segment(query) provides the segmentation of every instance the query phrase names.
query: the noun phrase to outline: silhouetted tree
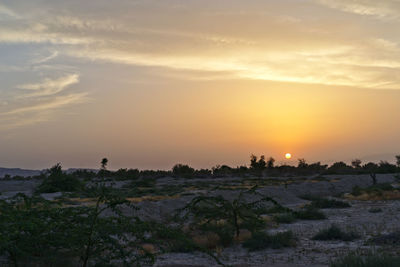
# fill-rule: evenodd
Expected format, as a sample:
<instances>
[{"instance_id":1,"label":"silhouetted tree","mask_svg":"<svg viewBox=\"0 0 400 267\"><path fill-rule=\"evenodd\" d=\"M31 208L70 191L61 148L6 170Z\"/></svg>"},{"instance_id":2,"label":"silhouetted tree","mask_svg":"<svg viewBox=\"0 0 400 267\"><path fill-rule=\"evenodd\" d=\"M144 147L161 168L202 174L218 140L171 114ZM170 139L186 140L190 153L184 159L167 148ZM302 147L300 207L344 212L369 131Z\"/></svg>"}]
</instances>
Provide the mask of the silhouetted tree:
<instances>
[{"instance_id":1,"label":"silhouetted tree","mask_svg":"<svg viewBox=\"0 0 400 267\"><path fill-rule=\"evenodd\" d=\"M101 161L101 169L106 170L108 162L108 159L107 158L103 158Z\"/></svg>"},{"instance_id":2,"label":"silhouetted tree","mask_svg":"<svg viewBox=\"0 0 400 267\"><path fill-rule=\"evenodd\" d=\"M352 167L341 161L340 162L336 162L331 165L328 169L330 173L341 174L345 174L354 172L354 169Z\"/></svg>"},{"instance_id":3,"label":"silhouetted tree","mask_svg":"<svg viewBox=\"0 0 400 267\"><path fill-rule=\"evenodd\" d=\"M379 163L379 167L378 169L379 173L393 173L397 171L396 165L392 164L387 161L380 161Z\"/></svg>"},{"instance_id":4,"label":"silhouetted tree","mask_svg":"<svg viewBox=\"0 0 400 267\"><path fill-rule=\"evenodd\" d=\"M256 171L261 172L266 168L266 164L265 157L264 155L260 156L260 159L256 158L258 157L254 155L251 155L250 165L252 169Z\"/></svg>"},{"instance_id":5,"label":"silhouetted tree","mask_svg":"<svg viewBox=\"0 0 400 267\"><path fill-rule=\"evenodd\" d=\"M216 177L229 177L233 175L233 169L230 167L226 165L221 165L223 166L218 165L217 166L212 168L213 175Z\"/></svg>"},{"instance_id":6,"label":"silhouetted tree","mask_svg":"<svg viewBox=\"0 0 400 267\"><path fill-rule=\"evenodd\" d=\"M39 193L43 193L66 192L80 191L84 187L84 183L74 176L63 172L61 164L58 163L52 167L47 171L47 175L46 177L36 190Z\"/></svg>"},{"instance_id":7,"label":"silhouetted tree","mask_svg":"<svg viewBox=\"0 0 400 267\"><path fill-rule=\"evenodd\" d=\"M274 168L275 159L271 157L267 160L266 165L268 169L270 169Z\"/></svg>"},{"instance_id":8,"label":"silhouetted tree","mask_svg":"<svg viewBox=\"0 0 400 267\"><path fill-rule=\"evenodd\" d=\"M194 169L187 165L179 164L177 164L173 167L172 172L175 177L188 178L192 178L195 172L195 170Z\"/></svg>"},{"instance_id":9,"label":"silhouetted tree","mask_svg":"<svg viewBox=\"0 0 400 267\"><path fill-rule=\"evenodd\" d=\"M396 155L395 158L396 156L396 161L397 167L400 167L400 155Z\"/></svg>"},{"instance_id":10,"label":"silhouetted tree","mask_svg":"<svg viewBox=\"0 0 400 267\"><path fill-rule=\"evenodd\" d=\"M361 160L357 159L354 159L351 163L352 166L356 169L362 168L361 167L361 162L362 164Z\"/></svg>"},{"instance_id":11,"label":"silhouetted tree","mask_svg":"<svg viewBox=\"0 0 400 267\"><path fill-rule=\"evenodd\" d=\"M308 164L307 164L305 159L298 159L298 168L307 168L308 166Z\"/></svg>"},{"instance_id":12,"label":"silhouetted tree","mask_svg":"<svg viewBox=\"0 0 400 267\"><path fill-rule=\"evenodd\" d=\"M379 166L375 163L371 162L368 162L368 163L362 166L363 170L364 170L369 173L373 173L377 171Z\"/></svg>"}]
</instances>

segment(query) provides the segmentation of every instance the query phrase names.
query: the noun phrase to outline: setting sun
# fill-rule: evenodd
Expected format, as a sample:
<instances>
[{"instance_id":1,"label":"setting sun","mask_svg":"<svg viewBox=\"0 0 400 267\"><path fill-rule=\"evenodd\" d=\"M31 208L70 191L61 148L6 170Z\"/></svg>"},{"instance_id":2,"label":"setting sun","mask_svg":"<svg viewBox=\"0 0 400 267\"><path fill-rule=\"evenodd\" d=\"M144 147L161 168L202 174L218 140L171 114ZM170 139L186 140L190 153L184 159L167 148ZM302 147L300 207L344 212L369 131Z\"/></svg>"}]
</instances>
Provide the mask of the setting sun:
<instances>
[{"instance_id":1,"label":"setting sun","mask_svg":"<svg viewBox=\"0 0 400 267\"><path fill-rule=\"evenodd\" d=\"M291 159L292 155L290 153L286 153L285 156L286 159Z\"/></svg>"}]
</instances>

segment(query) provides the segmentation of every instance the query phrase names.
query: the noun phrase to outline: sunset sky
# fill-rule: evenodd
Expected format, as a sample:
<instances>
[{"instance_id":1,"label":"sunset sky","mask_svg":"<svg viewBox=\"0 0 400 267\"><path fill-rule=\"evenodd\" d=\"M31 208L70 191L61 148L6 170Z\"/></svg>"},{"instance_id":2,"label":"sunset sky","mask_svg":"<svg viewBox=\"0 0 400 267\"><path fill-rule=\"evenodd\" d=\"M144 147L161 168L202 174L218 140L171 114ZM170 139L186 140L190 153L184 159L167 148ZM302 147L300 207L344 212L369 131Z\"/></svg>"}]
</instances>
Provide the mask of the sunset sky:
<instances>
[{"instance_id":1,"label":"sunset sky","mask_svg":"<svg viewBox=\"0 0 400 267\"><path fill-rule=\"evenodd\" d=\"M198 168L226 164L235 166L249 163L250 154L272 156L282 163L287 152L292 153L293 164L299 158L327 163L358 158L364 161L381 159L392 160L400 151L400 0L119 0L28 0L0 0L0 167L46 168L60 161L66 167L98 167L102 156L109 159L111 168L169 169L176 163L185 163Z\"/></svg>"}]
</instances>

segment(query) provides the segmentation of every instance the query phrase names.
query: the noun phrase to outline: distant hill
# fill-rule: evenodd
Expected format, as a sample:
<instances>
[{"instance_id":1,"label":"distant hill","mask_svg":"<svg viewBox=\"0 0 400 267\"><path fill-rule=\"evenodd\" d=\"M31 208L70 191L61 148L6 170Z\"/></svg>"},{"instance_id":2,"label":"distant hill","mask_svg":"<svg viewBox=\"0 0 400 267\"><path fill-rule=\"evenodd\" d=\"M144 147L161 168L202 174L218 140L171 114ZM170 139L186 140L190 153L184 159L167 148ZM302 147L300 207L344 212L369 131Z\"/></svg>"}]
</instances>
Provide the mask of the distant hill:
<instances>
[{"instance_id":1,"label":"distant hill","mask_svg":"<svg viewBox=\"0 0 400 267\"><path fill-rule=\"evenodd\" d=\"M46 172L46 170L34 170L15 168L0 168L0 179L5 177L6 175L10 175L11 177L16 176L20 176L25 177L39 175L42 173ZM85 170L89 171L98 172L98 170L96 169L75 168L71 168L66 170L67 173L71 173L76 171L79 170Z\"/></svg>"},{"instance_id":2,"label":"distant hill","mask_svg":"<svg viewBox=\"0 0 400 267\"><path fill-rule=\"evenodd\" d=\"M5 175L16 176L20 176L25 177L38 175L42 173L44 171L42 170L32 170L16 168L0 168L0 178L4 178Z\"/></svg>"}]
</instances>

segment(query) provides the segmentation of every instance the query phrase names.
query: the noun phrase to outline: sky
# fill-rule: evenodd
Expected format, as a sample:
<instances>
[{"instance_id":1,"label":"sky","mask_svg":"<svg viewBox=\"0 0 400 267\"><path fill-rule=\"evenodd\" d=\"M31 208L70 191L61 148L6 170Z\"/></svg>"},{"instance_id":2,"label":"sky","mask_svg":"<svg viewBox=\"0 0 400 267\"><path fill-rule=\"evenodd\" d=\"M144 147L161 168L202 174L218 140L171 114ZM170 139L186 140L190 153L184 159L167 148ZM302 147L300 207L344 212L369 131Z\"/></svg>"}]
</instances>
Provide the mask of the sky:
<instances>
[{"instance_id":1,"label":"sky","mask_svg":"<svg viewBox=\"0 0 400 267\"><path fill-rule=\"evenodd\" d=\"M358 158L364 161L393 160L400 148L400 0L150 0L63 0L0 0L0 166L42 169L61 161L64 167L96 168L103 157L108 157L110 168L169 169L176 163L188 164L197 168L226 164L233 166L248 164L250 154L273 156L280 163L294 164L298 158L327 163ZM293 155L292 161L284 161L284 155L288 152Z\"/></svg>"}]
</instances>

